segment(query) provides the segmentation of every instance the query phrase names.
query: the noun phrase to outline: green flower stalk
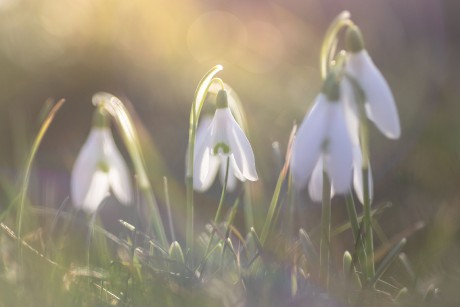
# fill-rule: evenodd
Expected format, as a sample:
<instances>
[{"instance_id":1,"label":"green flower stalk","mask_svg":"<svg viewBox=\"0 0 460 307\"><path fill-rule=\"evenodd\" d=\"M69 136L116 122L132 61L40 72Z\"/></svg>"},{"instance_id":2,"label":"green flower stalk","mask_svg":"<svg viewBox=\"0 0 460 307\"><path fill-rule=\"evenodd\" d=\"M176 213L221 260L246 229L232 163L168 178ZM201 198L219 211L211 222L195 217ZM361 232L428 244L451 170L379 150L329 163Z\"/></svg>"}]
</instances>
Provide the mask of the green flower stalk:
<instances>
[{"instance_id":1,"label":"green flower stalk","mask_svg":"<svg viewBox=\"0 0 460 307\"><path fill-rule=\"evenodd\" d=\"M194 155L196 139L196 133L200 114L210 86L213 82L213 79L216 74L224 68L220 65L216 65L203 77L199 84L195 93L195 98L192 104L189 123L188 154L186 164L186 179L187 201L187 215L186 238L186 249L193 254L194 217L193 181L194 167Z\"/></svg>"}]
</instances>

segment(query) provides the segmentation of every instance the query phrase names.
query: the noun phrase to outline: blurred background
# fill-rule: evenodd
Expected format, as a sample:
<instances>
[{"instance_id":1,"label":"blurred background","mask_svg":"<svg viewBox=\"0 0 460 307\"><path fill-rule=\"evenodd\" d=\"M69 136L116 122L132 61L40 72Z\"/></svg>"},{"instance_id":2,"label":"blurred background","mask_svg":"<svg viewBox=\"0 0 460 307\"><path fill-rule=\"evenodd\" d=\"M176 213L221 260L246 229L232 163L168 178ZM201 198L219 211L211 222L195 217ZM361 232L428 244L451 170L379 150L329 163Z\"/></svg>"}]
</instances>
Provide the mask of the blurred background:
<instances>
[{"instance_id":1,"label":"blurred background","mask_svg":"<svg viewBox=\"0 0 460 307\"><path fill-rule=\"evenodd\" d=\"M382 227L389 239L409 234L408 254L424 273L449 271L454 272L443 279L444 291L454 290L460 281L460 267L454 260L459 259L460 177L460 80L458 76L460 45L459 5L457 1L425 0L375 0L371 1L319 0L228 1L182 0L0 0L0 175L4 184L17 180L41 119L41 111L47 100L67 99L42 143L36 160L30 196L39 205L57 208L69 194L69 181L72 165L90 129L92 111L91 96L98 91L112 92L128 104L141 123L150 174L160 201L164 198L162 179L166 175L170 182L174 217L180 226L185 216L184 162L188 135L188 118L195 89L202 75L216 64L222 64L225 70L218 75L237 92L245 107L260 180L254 187L254 203L261 212L266 211L279 171L279 161L273 151L272 142L278 141L283 156L293 122L300 122L320 88L319 55L322 38L331 20L343 10L349 10L353 20L362 30L369 53L388 81L396 99L402 126L402 138L396 141L388 140L373 128L371 134L372 160L375 188L375 203L391 202L393 206L381 214ZM298 203L298 224L307 229L317 227L319 207L302 194ZM220 191L218 182L210 193L198 196L197 218L204 222L213 216ZM346 216L340 200L334 200L333 214L335 223L343 222ZM0 188L0 200L6 201L5 188Z\"/></svg>"}]
</instances>

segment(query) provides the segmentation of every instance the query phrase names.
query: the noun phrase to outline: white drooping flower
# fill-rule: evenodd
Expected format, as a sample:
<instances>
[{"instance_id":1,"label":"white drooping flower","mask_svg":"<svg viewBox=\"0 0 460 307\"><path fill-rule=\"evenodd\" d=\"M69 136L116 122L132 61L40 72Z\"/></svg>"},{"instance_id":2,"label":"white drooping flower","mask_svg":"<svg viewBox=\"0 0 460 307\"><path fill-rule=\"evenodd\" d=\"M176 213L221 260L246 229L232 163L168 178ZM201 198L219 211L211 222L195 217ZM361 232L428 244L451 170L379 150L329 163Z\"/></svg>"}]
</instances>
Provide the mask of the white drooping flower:
<instances>
[{"instance_id":1,"label":"white drooping flower","mask_svg":"<svg viewBox=\"0 0 460 307\"><path fill-rule=\"evenodd\" d=\"M209 115L204 115L200 121L196 133L196 144L201 144L206 134L207 129L210 127L213 120L213 117ZM215 155L209 158L215 160L210 163L214 164L218 164L220 166L216 170L216 172L219 171L219 177L221 185L223 186L225 181L225 177L227 169L226 165L227 161L226 157L219 155ZM227 183L226 189L229 191L234 191L237 185L237 178L234 171L234 166L229 166L228 170ZM233 158L229 163L234 163ZM213 178L211 185L214 180L215 179ZM214 173L214 177L217 176Z\"/></svg>"},{"instance_id":2,"label":"white drooping flower","mask_svg":"<svg viewBox=\"0 0 460 307\"><path fill-rule=\"evenodd\" d=\"M216 102L217 109L211 123L209 125L196 141L194 153L194 164L193 181L194 189L198 191L205 191L211 186L220 167L221 169L221 176L225 177L225 171L227 164L227 159L229 159L229 168L235 177L242 181L248 180L252 181L256 181L258 177L255 166L254 155L250 144L243 131L237 123L228 107L227 94L225 90L221 90L217 95Z\"/></svg>"},{"instance_id":3,"label":"white drooping flower","mask_svg":"<svg viewBox=\"0 0 460 307\"><path fill-rule=\"evenodd\" d=\"M88 137L79 154L73 168L71 176L71 197L73 204L77 207L91 213L95 212L104 198L112 191L116 198L123 204L128 205L132 199L132 190L129 171L127 166L116 146L110 129L107 122L106 115L98 108L95 112L93 126Z\"/></svg>"},{"instance_id":4,"label":"white drooping flower","mask_svg":"<svg viewBox=\"0 0 460 307\"><path fill-rule=\"evenodd\" d=\"M362 166L362 157L361 150L359 146L353 146L353 186L356 194L360 202L364 203L363 181ZM321 157L316 164L313 170L308 186L308 191L311 199L318 202L322 201L323 181L323 162ZM371 169L369 164L368 175L369 197L371 201L373 197L373 182ZM331 184L331 198L334 196L335 192L333 184Z\"/></svg>"},{"instance_id":5,"label":"white drooping flower","mask_svg":"<svg viewBox=\"0 0 460 307\"><path fill-rule=\"evenodd\" d=\"M340 89L337 83L335 74L331 73L327 78L322 92L316 97L314 105L310 112L306 116L300 127L296 137L294 141L290 166L295 185L299 188L305 187L310 179L309 190L310 195L313 200L318 200L322 195L322 173L324 168L330 180L334 192L339 194L348 192L351 186L353 159L352 143L348 132L340 96Z\"/></svg>"},{"instance_id":6,"label":"white drooping flower","mask_svg":"<svg viewBox=\"0 0 460 307\"><path fill-rule=\"evenodd\" d=\"M392 92L388 84L378 69L373 62L368 53L364 48L361 32L356 26L348 27L346 40L349 53L345 66L345 71L357 81L364 93L365 99L365 109L368 117L387 138L394 139L399 138L401 131L398 113Z\"/></svg>"}]
</instances>

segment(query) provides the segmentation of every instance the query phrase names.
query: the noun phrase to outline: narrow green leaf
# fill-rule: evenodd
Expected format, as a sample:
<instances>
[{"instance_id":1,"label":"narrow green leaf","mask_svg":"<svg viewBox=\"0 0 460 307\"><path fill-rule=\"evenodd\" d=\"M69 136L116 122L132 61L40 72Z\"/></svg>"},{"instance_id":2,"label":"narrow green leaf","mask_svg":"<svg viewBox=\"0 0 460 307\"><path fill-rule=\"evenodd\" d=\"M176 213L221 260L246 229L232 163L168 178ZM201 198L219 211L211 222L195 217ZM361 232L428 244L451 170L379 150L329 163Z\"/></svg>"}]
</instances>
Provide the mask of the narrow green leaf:
<instances>
[{"instance_id":1,"label":"narrow green leaf","mask_svg":"<svg viewBox=\"0 0 460 307\"><path fill-rule=\"evenodd\" d=\"M406 238L403 238L399 243L394 246L384 258L381 262L377 269L375 274L371 280L370 281L370 285L374 285L383 274L389 267L395 259L399 254L407 242Z\"/></svg>"}]
</instances>

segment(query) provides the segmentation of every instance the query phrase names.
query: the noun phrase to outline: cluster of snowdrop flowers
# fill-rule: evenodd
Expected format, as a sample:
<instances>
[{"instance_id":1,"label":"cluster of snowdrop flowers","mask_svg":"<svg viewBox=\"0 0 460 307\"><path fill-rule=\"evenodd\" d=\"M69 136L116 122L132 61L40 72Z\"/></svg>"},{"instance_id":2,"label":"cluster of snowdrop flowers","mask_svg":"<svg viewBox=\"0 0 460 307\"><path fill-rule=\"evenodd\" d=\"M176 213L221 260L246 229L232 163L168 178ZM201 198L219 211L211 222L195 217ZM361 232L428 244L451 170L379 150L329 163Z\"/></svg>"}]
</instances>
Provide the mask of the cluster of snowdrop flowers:
<instances>
[{"instance_id":1,"label":"cluster of snowdrop flowers","mask_svg":"<svg viewBox=\"0 0 460 307\"><path fill-rule=\"evenodd\" d=\"M345 56L343 65L337 65L328 73L321 92L316 98L312 109L306 116L300 127L294 142L290 166L295 185L299 188L305 187L308 183L309 196L315 201L322 200L323 180L323 173L327 174L331 182L331 197L336 193L341 194L349 192L353 181L354 188L360 201L364 203L363 182L363 170L368 172L369 198L372 198L372 179L369 161L364 161L362 150L362 141L360 137L360 126L365 124L363 117L367 116L386 137L393 139L400 138L400 127L398 114L392 93L386 81L371 59L364 47L361 31L354 24L347 28L346 39L347 52Z\"/></svg>"},{"instance_id":2,"label":"cluster of snowdrop flowers","mask_svg":"<svg viewBox=\"0 0 460 307\"><path fill-rule=\"evenodd\" d=\"M110 123L106 113L101 107L97 107L94 113L93 120L93 126L85 143L81 149L73 168L71 176L71 198L74 206L90 213L96 212L99 206L104 199L111 191L122 204L127 205L131 203L132 197L132 189L128 167L116 146L110 128Z\"/></svg>"},{"instance_id":3,"label":"cluster of snowdrop flowers","mask_svg":"<svg viewBox=\"0 0 460 307\"><path fill-rule=\"evenodd\" d=\"M193 184L194 189L198 191L206 191L212 184L219 170L222 183L224 182L228 163L227 188L231 190L236 186L236 178L242 181L256 181L258 177L255 165L254 155L250 144L247 138L233 116L228 105L227 90L221 90L217 93L216 100L216 110L213 118L203 118L197 130L196 143L194 150L194 161Z\"/></svg>"}]
</instances>

